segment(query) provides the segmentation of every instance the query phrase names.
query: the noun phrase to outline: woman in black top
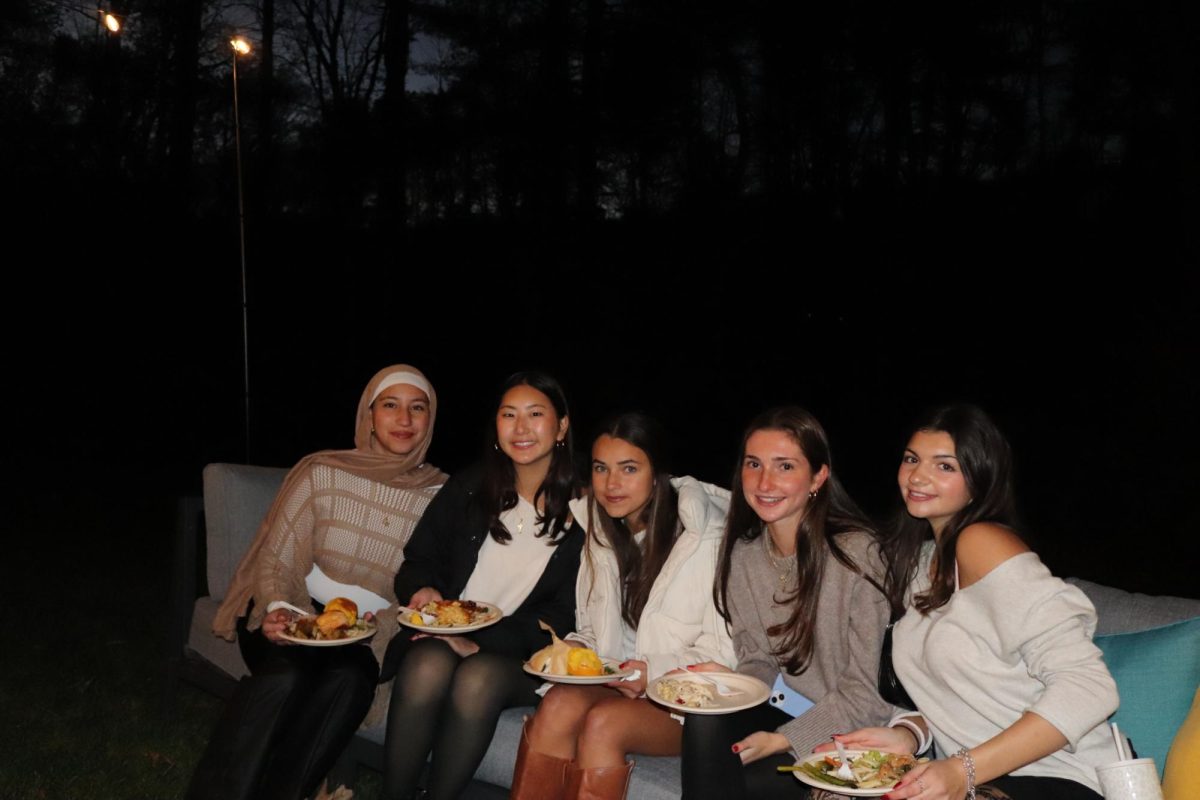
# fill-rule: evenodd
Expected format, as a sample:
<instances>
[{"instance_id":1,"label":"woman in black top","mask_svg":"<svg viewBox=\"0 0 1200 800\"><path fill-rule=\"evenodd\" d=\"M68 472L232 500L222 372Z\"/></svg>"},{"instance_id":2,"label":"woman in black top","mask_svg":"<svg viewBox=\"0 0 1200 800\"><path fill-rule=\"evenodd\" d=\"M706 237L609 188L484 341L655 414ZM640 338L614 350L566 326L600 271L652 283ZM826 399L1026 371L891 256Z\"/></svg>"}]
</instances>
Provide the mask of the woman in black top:
<instances>
[{"instance_id":1,"label":"woman in black top","mask_svg":"<svg viewBox=\"0 0 1200 800\"><path fill-rule=\"evenodd\" d=\"M506 613L495 625L465 635L395 637L384 664L384 675L396 670L385 745L384 798L398 800L413 794L424 765L432 753L427 788L431 800L457 798L470 781L489 744L500 712L507 707L536 704L539 681L523 672L522 663L551 640L538 624L543 620L562 636L574 628L575 584L584 532L571 517L567 504L579 491L573 464L568 410L562 388L549 376L535 372L515 373L504 384L482 464L454 475L430 505L409 544L395 583L397 598L415 608L433 600L456 598L494 602Z\"/></svg>"}]
</instances>

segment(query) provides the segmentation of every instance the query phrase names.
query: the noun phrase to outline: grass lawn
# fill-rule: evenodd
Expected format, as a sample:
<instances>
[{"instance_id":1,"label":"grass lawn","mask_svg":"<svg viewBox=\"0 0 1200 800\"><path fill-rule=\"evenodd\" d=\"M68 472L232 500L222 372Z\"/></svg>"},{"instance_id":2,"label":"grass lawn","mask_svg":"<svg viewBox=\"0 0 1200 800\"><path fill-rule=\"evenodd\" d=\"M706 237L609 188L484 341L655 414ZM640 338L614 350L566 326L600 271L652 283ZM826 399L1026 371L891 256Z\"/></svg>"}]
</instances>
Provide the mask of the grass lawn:
<instances>
[{"instance_id":1,"label":"grass lawn","mask_svg":"<svg viewBox=\"0 0 1200 800\"><path fill-rule=\"evenodd\" d=\"M222 701L185 684L168 708L163 708L164 646L174 505L170 498L128 498L118 505L109 497L49 496L19 498L0 579L5 598L0 605L0 629L9 632L0 664L0 799L48 799L157 800L182 797L194 766L221 711ZM368 799L379 796L379 775L361 774L355 797Z\"/></svg>"}]
</instances>

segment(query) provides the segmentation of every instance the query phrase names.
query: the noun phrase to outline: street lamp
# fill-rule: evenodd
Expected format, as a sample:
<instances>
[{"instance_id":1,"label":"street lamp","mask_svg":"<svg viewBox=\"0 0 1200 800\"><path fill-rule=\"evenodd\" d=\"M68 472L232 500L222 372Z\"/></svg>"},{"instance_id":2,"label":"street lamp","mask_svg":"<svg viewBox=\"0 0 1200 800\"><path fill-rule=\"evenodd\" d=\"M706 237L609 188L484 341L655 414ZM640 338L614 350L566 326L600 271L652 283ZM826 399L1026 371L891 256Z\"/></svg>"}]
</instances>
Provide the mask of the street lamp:
<instances>
[{"instance_id":1,"label":"street lamp","mask_svg":"<svg viewBox=\"0 0 1200 800\"><path fill-rule=\"evenodd\" d=\"M116 34L121 32L123 25L122 19L99 4L92 9L69 2L64 2L60 0L50 0L51 4L61 9L75 12L87 17L97 19L97 33L100 34L105 28L109 33Z\"/></svg>"},{"instance_id":2,"label":"street lamp","mask_svg":"<svg viewBox=\"0 0 1200 800\"><path fill-rule=\"evenodd\" d=\"M250 400L248 346L248 325L244 207L242 166L240 138L240 118L238 96L238 57L247 55L252 51L249 42L241 36L236 36L229 41L232 51L232 68L233 100L235 123L235 147L241 275L243 336L245 456L246 463L250 464Z\"/></svg>"}]
</instances>

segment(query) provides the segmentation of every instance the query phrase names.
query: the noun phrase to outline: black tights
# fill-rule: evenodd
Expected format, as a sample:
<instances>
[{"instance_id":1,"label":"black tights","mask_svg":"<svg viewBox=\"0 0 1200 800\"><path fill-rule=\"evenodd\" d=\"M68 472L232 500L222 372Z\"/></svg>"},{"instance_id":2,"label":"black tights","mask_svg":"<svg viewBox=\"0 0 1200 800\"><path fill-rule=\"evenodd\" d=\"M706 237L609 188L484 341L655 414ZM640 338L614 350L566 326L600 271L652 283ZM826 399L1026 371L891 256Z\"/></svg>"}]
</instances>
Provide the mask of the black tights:
<instances>
[{"instance_id":1,"label":"black tights","mask_svg":"<svg viewBox=\"0 0 1200 800\"><path fill-rule=\"evenodd\" d=\"M686 800L741 800L751 798L790 800L807 797L807 789L789 773L778 773L776 766L793 764L795 760L790 752L764 758L744 766L730 747L755 731L773 731L793 718L773 707L762 705L729 715L686 715L682 749L682 797Z\"/></svg>"},{"instance_id":2,"label":"black tights","mask_svg":"<svg viewBox=\"0 0 1200 800\"><path fill-rule=\"evenodd\" d=\"M462 659L444 641L428 637L408 645L393 685L386 737L383 797L387 800L402 800L413 795L426 760L432 755L427 788L430 800L450 800L459 797L471 780L490 743L500 713L507 707L537 704L537 680L525 674L518 659L482 652Z\"/></svg>"}]
</instances>

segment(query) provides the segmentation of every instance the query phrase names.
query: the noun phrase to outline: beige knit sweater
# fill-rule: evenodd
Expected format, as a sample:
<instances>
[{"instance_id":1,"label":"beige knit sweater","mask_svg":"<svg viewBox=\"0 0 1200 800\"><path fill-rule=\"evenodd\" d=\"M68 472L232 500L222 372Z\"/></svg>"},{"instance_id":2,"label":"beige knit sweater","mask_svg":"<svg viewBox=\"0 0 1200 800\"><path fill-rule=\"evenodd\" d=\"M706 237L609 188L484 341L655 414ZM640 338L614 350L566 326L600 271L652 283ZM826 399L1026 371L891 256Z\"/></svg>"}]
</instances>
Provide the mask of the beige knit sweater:
<instances>
[{"instance_id":1,"label":"beige knit sweater","mask_svg":"<svg viewBox=\"0 0 1200 800\"><path fill-rule=\"evenodd\" d=\"M314 464L295 483L292 492L282 500L281 510L258 555L254 570L254 607L248 624L251 629L259 628L269 602L280 599L304 608L313 608L305 581L315 563L333 580L362 587L387 599L391 605L376 617L377 631L370 644L378 661L398 628L394 578L403 560L404 548L425 509L440 487L430 487L414 490L391 487L325 464ZM371 725L382 717L391 688L381 686L364 724Z\"/></svg>"}]
</instances>

